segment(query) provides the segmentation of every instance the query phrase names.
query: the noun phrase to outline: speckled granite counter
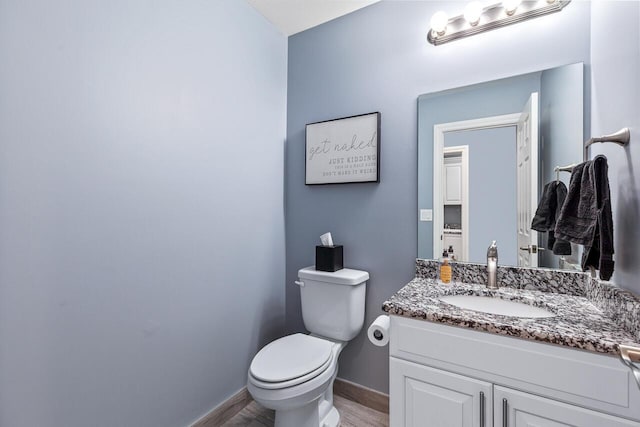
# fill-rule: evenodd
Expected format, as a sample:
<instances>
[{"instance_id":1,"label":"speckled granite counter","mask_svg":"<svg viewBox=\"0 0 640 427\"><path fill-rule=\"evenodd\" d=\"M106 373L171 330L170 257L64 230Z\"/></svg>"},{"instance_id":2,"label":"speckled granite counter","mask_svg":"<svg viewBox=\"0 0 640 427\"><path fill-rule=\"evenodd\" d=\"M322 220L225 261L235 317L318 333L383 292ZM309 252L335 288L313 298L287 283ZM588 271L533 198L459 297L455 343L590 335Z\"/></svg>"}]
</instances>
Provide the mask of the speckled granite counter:
<instances>
[{"instance_id":1,"label":"speckled granite counter","mask_svg":"<svg viewBox=\"0 0 640 427\"><path fill-rule=\"evenodd\" d=\"M640 299L625 291L614 292L600 283L596 287L587 274L528 269L527 277L538 271L550 281L557 284L557 290L545 283L545 278L540 276L530 281L529 286L523 286L521 281L506 279L499 290L489 290L477 279L474 284L458 282L444 285L429 277L436 262L418 260L416 277L383 304L383 310L388 313L503 335L539 341L601 353L619 354L618 344L627 344L640 347L640 329L637 322L640 311ZM546 309L557 315L549 318L521 318L497 315L463 309L443 302L439 298L448 295L483 295L520 302ZM472 271L479 270L475 264L458 264L458 277L463 277L465 281L476 279ZM602 298L593 299L605 295L616 298L623 297L619 304L624 304L623 316L615 316L615 308L619 306L609 298L605 298L604 305L613 306L613 311L603 306ZM510 266L509 270L519 270ZM543 290L538 290L541 283Z\"/></svg>"}]
</instances>

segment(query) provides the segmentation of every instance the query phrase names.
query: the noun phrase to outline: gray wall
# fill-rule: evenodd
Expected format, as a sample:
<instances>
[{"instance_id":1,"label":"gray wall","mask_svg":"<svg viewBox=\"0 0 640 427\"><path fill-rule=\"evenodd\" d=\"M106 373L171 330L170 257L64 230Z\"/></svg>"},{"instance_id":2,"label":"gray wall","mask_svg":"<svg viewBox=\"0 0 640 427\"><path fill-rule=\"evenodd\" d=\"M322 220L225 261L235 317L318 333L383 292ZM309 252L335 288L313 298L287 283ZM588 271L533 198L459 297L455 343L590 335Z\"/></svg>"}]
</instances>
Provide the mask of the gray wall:
<instances>
[{"instance_id":1,"label":"gray wall","mask_svg":"<svg viewBox=\"0 0 640 427\"><path fill-rule=\"evenodd\" d=\"M542 167L542 184L556 179L555 166L560 166L583 162L582 144L584 139L583 123L584 107L582 102L584 85L583 76L583 64L572 64L567 66L550 70L546 70L541 73L540 86L540 147ZM571 173L560 173L560 179L568 186Z\"/></svg>"},{"instance_id":2,"label":"gray wall","mask_svg":"<svg viewBox=\"0 0 640 427\"><path fill-rule=\"evenodd\" d=\"M532 92L540 92L540 71L471 86L433 93L422 94L418 99L418 205L420 209L433 208L433 125L438 124L521 112ZM418 258L433 258L433 223L420 221L418 225Z\"/></svg>"},{"instance_id":3,"label":"gray wall","mask_svg":"<svg viewBox=\"0 0 640 427\"><path fill-rule=\"evenodd\" d=\"M640 2L592 2L591 25L591 122L592 134L597 136L613 132L623 127L631 127L631 143L626 149L613 144L597 144L592 147L591 156L602 153L607 156L609 163L609 174L614 222L614 236L616 269L612 280L621 287L640 293L640 229L639 225L640 213L640 78Z\"/></svg>"},{"instance_id":4,"label":"gray wall","mask_svg":"<svg viewBox=\"0 0 640 427\"><path fill-rule=\"evenodd\" d=\"M250 359L263 344L284 331L284 262L283 175L285 126L287 40L244 1L92 1L0 0L0 243L0 425L8 427L141 426L185 426L243 387Z\"/></svg>"},{"instance_id":5,"label":"gray wall","mask_svg":"<svg viewBox=\"0 0 640 427\"><path fill-rule=\"evenodd\" d=\"M469 149L469 256L468 262L486 263L486 250L492 240L496 240L499 248L499 263L506 265L517 265L517 199L516 130L515 126L445 133L445 147L467 145Z\"/></svg>"},{"instance_id":6,"label":"gray wall","mask_svg":"<svg viewBox=\"0 0 640 427\"><path fill-rule=\"evenodd\" d=\"M332 231L337 242L345 246L346 266L368 270L372 276L367 289L367 323L379 315L382 302L412 278L417 248L417 96L422 94L540 70L576 62L589 62L590 5L574 1L560 13L434 48L425 41L429 19L436 10L443 9L453 15L461 12L461 4L456 2L382 1L366 8L289 38L286 169L287 327L289 331L303 330L299 304L299 292L294 283L298 268L314 264L314 246L323 232ZM355 184L306 187L304 183L304 125L311 122L379 110L382 115L381 144L381 182L377 184ZM388 390L388 350L368 344L364 332L347 346L341 357L339 376L382 391Z\"/></svg>"},{"instance_id":7,"label":"gray wall","mask_svg":"<svg viewBox=\"0 0 640 427\"><path fill-rule=\"evenodd\" d=\"M545 184L556 179L555 167L568 165L582 162L583 158L582 146L584 139L584 106L582 102L584 89L584 79L583 64L572 64L567 66L541 72L540 111L540 116L541 190ZM547 267L558 268L560 256L554 255L552 251L547 250L539 253L539 265ZM573 245L571 256L564 256L568 261L576 264L580 264L581 246ZM560 172L559 177L568 187L571 174L567 172ZM540 246L547 247L548 233L539 233Z\"/></svg>"}]
</instances>

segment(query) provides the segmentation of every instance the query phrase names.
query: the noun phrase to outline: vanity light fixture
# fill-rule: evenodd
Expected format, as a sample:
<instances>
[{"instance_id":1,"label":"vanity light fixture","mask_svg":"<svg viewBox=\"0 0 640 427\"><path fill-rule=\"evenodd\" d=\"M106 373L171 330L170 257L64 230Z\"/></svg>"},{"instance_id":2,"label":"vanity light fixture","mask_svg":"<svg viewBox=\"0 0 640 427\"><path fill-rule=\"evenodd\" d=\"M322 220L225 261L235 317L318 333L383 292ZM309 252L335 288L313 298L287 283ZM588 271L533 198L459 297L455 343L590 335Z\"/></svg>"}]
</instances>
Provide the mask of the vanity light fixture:
<instances>
[{"instance_id":1,"label":"vanity light fixture","mask_svg":"<svg viewBox=\"0 0 640 427\"><path fill-rule=\"evenodd\" d=\"M473 1L466 6L462 15L449 18L445 12L441 11L435 13L431 20L431 27L426 38L431 44L438 45L486 31L513 24L552 13L561 11L572 0L536 0L532 1L510 0L505 0L499 3L484 7L479 1Z\"/></svg>"},{"instance_id":2,"label":"vanity light fixture","mask_svg":"<svg viewBox=\"0 0 640 427\"><path fill-rule=\"evenodd\" d=\"M482 4L478 1L472 1L465 7L464 12L464 17L467 22L474 28L479 23L483 10Z\"/></svg>"},{"instance_id":3,"label":"vanity light fixture","mask_svg":"<svg viewBox=\"0 0 640 427\"><path fill-rule=\"evenodd\" d=\"M504 0L502 3L503 6L507 15L511 16L514 14L521 2L521 0Z\"/></svg>"},{"instance_id":4,"label":"vanity light fixture","mask_svg":"<svg viewBox=\"0 0 640 427\"><path fill-rule=\"evenodd\" d=\"M448 21L449 21L448 16L444 11L438 11L432 16L430 24L431 24L431 31L435 33L438 36L443 36L446 32Z\"/></svg>"}]
</instances>

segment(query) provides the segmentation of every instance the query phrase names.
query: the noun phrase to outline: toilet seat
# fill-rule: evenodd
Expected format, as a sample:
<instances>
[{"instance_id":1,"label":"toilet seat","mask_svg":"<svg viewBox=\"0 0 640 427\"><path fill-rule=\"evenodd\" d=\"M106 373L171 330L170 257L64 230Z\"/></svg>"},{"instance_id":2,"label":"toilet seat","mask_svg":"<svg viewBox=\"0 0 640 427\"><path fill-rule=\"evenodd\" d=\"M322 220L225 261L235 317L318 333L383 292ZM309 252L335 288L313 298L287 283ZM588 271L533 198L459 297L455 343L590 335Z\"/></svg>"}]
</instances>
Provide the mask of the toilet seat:
<instances>
[{"instance_id":1,"label":"toilet seat","mask_svg":"<svg viewBox=\"0 0 640 427\"><path fill-rule=\"evenodd\" d=\"M334 344L330 341L308 335L298 333L281 338L272 342L266 346L254 357L249 370L252 381L256 386L267 389L278 389L295 386L318 376L328 368L333 359L333 348Z\"/></svg>"}]
</instances>

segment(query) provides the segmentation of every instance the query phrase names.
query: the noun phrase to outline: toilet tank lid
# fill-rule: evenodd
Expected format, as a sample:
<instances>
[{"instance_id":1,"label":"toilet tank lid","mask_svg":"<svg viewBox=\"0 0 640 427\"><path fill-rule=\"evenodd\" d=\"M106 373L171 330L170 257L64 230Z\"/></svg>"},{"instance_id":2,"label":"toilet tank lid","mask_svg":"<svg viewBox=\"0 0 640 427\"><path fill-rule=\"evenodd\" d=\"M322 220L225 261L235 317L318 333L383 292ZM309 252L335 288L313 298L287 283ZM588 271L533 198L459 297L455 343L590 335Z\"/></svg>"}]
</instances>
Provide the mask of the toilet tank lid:
<instances>
[{"instance_id":1,"label":"toilet tank lid","mask_svg":"<svg viewBox=\"0 0 640 427\"><path fill-rule=\"evenodd\" d=\"M369 273L365 271L344 268L335 272L317 271L314 266L310 266L299 270L298 277L303 280L306 279L342 285L358 285L369 280Z\"/></svg>"}]
</instances>

